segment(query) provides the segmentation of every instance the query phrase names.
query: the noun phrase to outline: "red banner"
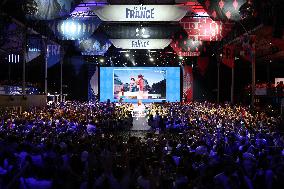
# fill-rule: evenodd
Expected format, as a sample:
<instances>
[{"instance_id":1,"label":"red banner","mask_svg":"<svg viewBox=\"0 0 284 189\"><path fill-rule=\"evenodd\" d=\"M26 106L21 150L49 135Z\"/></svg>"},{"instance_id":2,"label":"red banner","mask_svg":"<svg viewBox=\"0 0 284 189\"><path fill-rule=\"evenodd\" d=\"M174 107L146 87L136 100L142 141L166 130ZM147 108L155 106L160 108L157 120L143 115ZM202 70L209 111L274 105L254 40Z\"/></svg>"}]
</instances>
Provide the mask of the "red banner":
<instances>
[{"instance_id":1,"label":"red banner","mask_svg":"<svg viewBox=\"0 0 284 189\"><path fill-rule=\"evenodd\" d=\"M189 102L192 101L193 97L193 80L192 67L187 65L186 64L183 68L183 97L185 102Z\"/></svg>"},{"instance_id":2,"label":"red banner","mask_svg":"<svg viewBox=\"0 0 284 189\"><path fill-rule=\"evenodd\" d=\"M227 45L223 47L222 59L222 63L227 66L231 68L235 67L234 66L234 58L235 60L234 49L235 49L233 45Z\"/></svg>"},{"instance_id":3,"label":"red banner","mask_svg":"<svg viewBox=\"0 0 284 189\"><path fill-rule=\"evenodd\" d=\"M199 69L201 75L204 76L206 72L209 62L209 57L198 57L197 60L198 69Z\"/></svg>"}]
</instances>

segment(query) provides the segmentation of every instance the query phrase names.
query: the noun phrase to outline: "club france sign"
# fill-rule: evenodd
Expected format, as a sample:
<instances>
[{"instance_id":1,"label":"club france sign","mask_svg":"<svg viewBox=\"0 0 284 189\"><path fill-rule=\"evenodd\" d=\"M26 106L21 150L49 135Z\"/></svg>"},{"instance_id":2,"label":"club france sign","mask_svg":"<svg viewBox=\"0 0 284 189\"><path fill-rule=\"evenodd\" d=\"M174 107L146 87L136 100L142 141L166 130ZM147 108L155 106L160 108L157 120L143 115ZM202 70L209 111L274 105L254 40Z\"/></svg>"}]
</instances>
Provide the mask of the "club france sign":
<instances>
[{"instance_id":1,"label":"club france sign","mask_svg":"<svg viewBox=\"0 0 284 189\"><path fill-rule=\"evenodd\" d=\"M129 49L163 49L166 47L170 44L172 40L170 39L110 39L110 40L116 48Z\"/></svg>"},{"instance_id":2,"label":"club france sign","mask_svg":"<svg viewBox=\"0 0 284 189\"><path fill-rule=\"evenodd\" d=\"M95 13L101 20L106 21L178 21L182 19L186 14L188 10L188 7L179 5L106 5L108 6L96 7L94 11Z\"/></svg>"}]
</instances>

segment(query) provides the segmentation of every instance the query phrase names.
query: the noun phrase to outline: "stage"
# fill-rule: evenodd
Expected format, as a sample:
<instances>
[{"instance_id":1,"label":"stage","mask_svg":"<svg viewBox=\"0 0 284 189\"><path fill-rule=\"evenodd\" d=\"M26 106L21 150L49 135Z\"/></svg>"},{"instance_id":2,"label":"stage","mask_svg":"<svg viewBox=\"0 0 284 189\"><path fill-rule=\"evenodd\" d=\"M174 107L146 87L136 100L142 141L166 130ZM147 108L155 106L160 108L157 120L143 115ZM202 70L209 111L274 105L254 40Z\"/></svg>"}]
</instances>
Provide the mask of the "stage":
<instances>
[{"instance_id":1,"label":"stage","mask_svg":"<svg viewBox=\"0 0 284 189\"><path fill-rule=\"evenodd\" d=\"M133 131L145 131L150 130L151 127L148 124L147 114L147 109L145 105L146 104L137 105L139 104L134 104L134 107L132 111L133 123L133 127L130 129Z\"/></svg>"}]
</instances>

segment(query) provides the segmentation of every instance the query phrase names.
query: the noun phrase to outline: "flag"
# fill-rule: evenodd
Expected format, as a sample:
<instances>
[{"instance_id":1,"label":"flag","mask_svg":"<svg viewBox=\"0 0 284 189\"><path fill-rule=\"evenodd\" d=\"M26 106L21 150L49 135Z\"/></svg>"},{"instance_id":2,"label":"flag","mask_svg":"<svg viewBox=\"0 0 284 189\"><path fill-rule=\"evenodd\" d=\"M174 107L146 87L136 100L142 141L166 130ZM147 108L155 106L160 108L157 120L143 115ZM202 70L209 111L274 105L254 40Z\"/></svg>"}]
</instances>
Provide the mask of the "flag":
<instances>
[{"instance_id":1,"label":"flag","mask_svg":"<svg viewBox=\"0 0 284 189\"><path fill-rule=\"evenodd\" d=\"M244 35L242 38L242 49L240 53L241 56L246 60L250 62L253 62L255 58L255 46L256 36L254 35Z\"/></svg>"},{"instance_id":2,"label":"flag","mask_svg":"<svg viewBox=\"0 0 284 189\"><path fill-rule=\"evenodd\" d=\"M60 45L54 44L56 43L49 42L47 45L47 49L45 50L47 50L46 54L47 58L47 62L48 68L49 68L56 64L60 62L61 55L60 51L61 53L60 47L61 49Z\"/></svg>"},{"instance_id":3,"label":"flag","mask_svg":"<svg viewBox=\"0 0 284 189\"><path fill-rule=\"evenodd\" d=\"M207 57L197 57L197 62L198 68L200 72L201 75L204 76L207 70L207 69L209 62L209 58Z\"/></svg>"},{"instance_id":4,"label":"flag","mask_svg":"<svg viewBox=\"0 0 284 189\"><path fill-rule=\"evenodd\" d=\"M192 67L187 65L186 64L183 68L182 66L183 74L183 97L184 97L186 102L191 102L193 98L193 80Z\"/></svg>"},{"instance_id":5,"label":"flag","mask_svg":"<svg viewBox=\"0 0 284 189\"><path fill-rule=\"evenodd\" d=\"M223 47L223 51L221 59L222 59L222 63L227 66L231 68L235 67L234 66L234 60L235 58L234 53L234 49L235 49L234 45L226 45Z\"/></svg>"},{"instance_id":6,"label":"flag","mask_svg":"<svg viewBox=\"0 0 284 189\"><path fill-rule=\"evenodd\" d=\"M27 49L26 58L26 62L29 62L41 55L41 54L43 47L42 40L40 36L28 36L27 43Z\"/></svg>"}]
</instances>

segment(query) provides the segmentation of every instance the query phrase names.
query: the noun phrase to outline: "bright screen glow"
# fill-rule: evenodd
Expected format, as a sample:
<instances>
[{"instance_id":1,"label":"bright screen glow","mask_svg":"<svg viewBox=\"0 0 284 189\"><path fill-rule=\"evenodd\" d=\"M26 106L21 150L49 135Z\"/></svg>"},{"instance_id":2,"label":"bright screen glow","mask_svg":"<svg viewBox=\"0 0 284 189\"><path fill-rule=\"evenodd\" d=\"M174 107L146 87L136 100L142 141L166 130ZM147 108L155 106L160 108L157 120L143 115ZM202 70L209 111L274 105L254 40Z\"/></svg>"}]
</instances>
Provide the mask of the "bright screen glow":
<instances>
[{"instance_id":1,"label":"bright screen glow","mask_svg":"<svg viewBox=\"0 0 284 189\"><path fill-rule=\"evenodd\" d=\"M104 102L110 99L110 101L115 102L122 100L122 102L137 102L138 100L142 100L142 102L162 102L163 100L171 102L175 102L180 101L180 67L132 67L134 68L126 67L100 67L100 101Z\"/></svg>"}]
</instances>

